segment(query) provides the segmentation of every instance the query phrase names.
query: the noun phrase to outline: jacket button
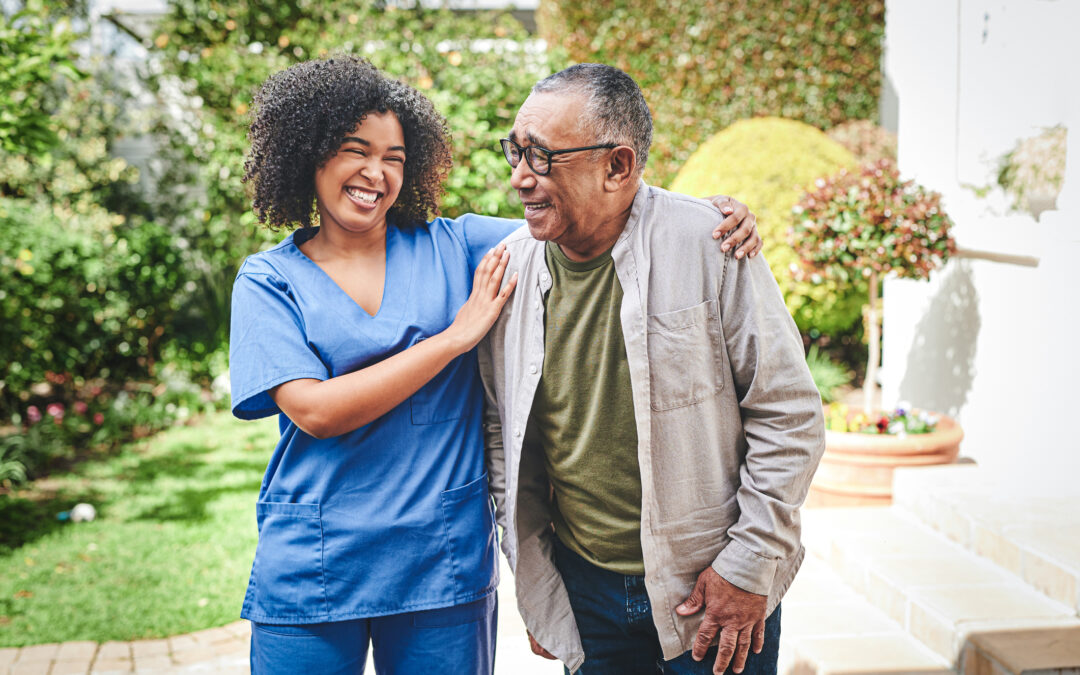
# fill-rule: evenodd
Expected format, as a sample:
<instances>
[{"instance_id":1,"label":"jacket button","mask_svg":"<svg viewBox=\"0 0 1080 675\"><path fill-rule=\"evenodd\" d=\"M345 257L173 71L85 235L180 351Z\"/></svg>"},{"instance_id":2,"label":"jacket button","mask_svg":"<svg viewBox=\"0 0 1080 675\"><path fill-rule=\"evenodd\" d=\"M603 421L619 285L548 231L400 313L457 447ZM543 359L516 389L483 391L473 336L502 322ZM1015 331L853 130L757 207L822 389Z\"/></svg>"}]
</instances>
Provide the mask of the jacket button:
<instances>
[{"instance_id":1,"label":"jacket button","mask_svg":"<svg viewBox=\"0 0 1080 675\"><path fill-rule=\"evenodd\" d=\"M530 365L529 368L529 373L532 374L536 374L537 372L537 366L535 365Z\"/></svg>"},{"instance_id":2,"label":"jacket button","mask_svg":"<svg viewBox=\"0 0 1080 675\"><path fill-rule=\"evenodd\" d=\"M520 437L521 435L521 433L520 428L516 428L515 427L514 432L515 437Z\"/></svg>"}]
</instances>

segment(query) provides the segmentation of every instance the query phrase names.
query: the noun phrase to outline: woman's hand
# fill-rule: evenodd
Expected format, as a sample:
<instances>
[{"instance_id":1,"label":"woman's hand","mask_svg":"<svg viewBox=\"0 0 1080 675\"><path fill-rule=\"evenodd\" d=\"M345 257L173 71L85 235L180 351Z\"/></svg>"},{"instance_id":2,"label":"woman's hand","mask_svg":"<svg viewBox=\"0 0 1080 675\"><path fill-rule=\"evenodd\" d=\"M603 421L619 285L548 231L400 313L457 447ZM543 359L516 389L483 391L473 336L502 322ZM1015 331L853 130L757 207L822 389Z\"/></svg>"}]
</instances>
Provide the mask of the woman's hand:
<instances>
[{"instance_id":1,"label":"woman's hand","mask_svg":"<svg viewBox=\"0 0 1080 675\"><path fill-rule=\"evenodd\" d=\"M713 231L713 239L719 239L739 225L723 243L721 247L722 253L728 251L732 245L741 243L735 253L735 257L740 259L745 256L754 257L763 249L763 241L756 228L756 217L745 204L731 197L720 195L706 198L726 216L722 223Z\"/></svg>"},{"instance_id":2,"label":"woman's hand","mask_svg":"<svg viewBox=\"0 0 1080 675\"><path fill-rule=\"evenodd\" d=\"M502 281L509 258L509 254L504 245L500 244L486 254L479 264L475 273L472 291L468 299L458 312L454 321L444 333L449 337L453 337L463 354L473 348L491 328L516 285L518 277L516 271L500 292Z\"/></svg>"}]
</instances>

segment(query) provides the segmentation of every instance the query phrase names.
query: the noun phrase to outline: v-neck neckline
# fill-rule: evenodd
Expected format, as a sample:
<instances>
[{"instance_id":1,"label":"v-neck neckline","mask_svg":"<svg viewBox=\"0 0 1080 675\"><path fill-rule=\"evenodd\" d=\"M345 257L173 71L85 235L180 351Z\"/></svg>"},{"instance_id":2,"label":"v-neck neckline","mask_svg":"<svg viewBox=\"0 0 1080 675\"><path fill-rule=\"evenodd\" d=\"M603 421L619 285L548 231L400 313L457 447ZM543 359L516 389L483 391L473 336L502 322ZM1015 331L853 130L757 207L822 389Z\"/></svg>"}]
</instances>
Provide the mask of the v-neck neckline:
<instances>
[{"instance_id":1,"label":"v-neck neckline","mask_svg":"<svg viewBox=\"0 0 1080 675\"><path fill-rule=\"evenodd\" d=\"M396 228L388 223L385 229L384 254L384 274L382 294L378 310L372 315L347 292L340 285L325 269L301 250L300 245L308 241L316 235L320 229L317 225L311 229L311 234L304 237L302 242L296 242L296 236L305 230L298 230L291 234L289 242L297 254L313 267L366 318L375 320L384 315L384 310L390 297L391 287L391 280L392 256L397 246L392 246L392 239L396 234Z\"/></svg>"}]
</instances>

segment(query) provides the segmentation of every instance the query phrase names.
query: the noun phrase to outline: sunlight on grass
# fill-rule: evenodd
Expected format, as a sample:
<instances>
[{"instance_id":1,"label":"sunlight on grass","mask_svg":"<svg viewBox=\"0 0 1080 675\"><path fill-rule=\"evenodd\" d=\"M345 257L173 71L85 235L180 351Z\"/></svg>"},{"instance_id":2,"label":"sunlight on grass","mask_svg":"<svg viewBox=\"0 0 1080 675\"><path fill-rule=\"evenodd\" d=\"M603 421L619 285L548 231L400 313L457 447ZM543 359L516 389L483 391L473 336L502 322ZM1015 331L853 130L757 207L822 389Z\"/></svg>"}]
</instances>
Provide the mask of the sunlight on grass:
<instances>
[{"instance_id":1,"label":"sunlight on grass","mask_svg":"<svg viewBox=\"0 0 1080 675\"><path fill-rule=\"evenodd\" d=\"M239 422L226 413L217 413L194 427L179 427L126 447L114 457L83 463L76 473L50 477L12 495L0 496L0 647L70 640L125 640L167 636L225 624L238 618L256 542L254 504L266 463L277 437L276 421ZM55 515L81 501L91 502L99 512L92 523L60 523Z\"/></svg>"}]
</instances>

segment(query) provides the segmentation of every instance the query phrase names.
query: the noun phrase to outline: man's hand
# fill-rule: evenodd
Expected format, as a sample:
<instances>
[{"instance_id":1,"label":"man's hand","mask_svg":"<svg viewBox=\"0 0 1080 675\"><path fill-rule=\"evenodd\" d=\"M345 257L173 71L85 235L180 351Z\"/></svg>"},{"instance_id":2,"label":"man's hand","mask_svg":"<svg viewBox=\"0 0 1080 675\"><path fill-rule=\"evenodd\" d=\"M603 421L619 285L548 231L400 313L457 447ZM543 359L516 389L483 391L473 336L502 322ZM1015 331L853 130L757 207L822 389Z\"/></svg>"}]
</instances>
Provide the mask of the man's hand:
<instances>
[{"instance_id":1,"label":"man's hand","mask_svg":"<svg viewBox=\"0 0 1080 675\"><path fill-rule=\"evenodd\" d=\"M735 673L742 673L751 646L755 654L760 653L764 644L765 613L767 597L747 592L732 585L708 566L699 576L691 595L675 609L680 616L692 615L705 608L705 616L693 645L692 654L695 661L702 661L719 628L720 632L719 648L713 671L715 675L722 675L731 662Z\"/></svg>"},{"instance_id":2,"label":"man's hand","mask_svg":"<svg viewBox=\"0 0 1080 675\"><path fill-rule=\"evenodd\" d=\"M746 205L728 196L718 195L707 199L726 216L713 232L713 239L719 239L738 225L738 227L727 240L722 243L721 250L726 253L735 244L741 243L735 253L735 257L741 259L745 254L752 258L763 248L763 241L756 228L756 218Z\"/></svg>"},{"instance_id":3,"label":"man's hand","mask_svg":"<svg viewBox=\"0 0 1080 675\"><path fill-rule=\"evenodd\" d=\"M532 652L537 655L550 660L557 660L557 658L541 646L539 644L527 630L527 634Z\"/></svg>"}]
</instances>

